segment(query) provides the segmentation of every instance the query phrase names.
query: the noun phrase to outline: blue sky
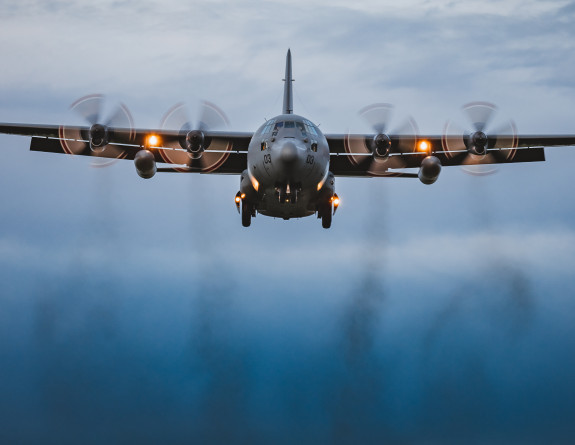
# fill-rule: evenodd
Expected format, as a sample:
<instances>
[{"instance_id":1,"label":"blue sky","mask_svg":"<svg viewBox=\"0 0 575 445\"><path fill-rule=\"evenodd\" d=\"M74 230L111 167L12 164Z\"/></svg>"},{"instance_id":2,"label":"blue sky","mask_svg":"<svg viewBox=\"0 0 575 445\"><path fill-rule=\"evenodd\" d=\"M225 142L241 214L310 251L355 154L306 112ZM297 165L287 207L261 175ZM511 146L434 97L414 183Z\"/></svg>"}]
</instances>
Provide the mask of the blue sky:
<instances>
[{"instance_id":1,"label":"blue sky","mask_svg":"<svg viewBox=\"0 0 575 445\"><path fill-rule=\"evenodd\" d=\"M409 180L337 179L336 188L343 201L329 232L314 218L285 221L258 216L248 230L242 228L233 201L240 179L232 176L159 175L148 181L138 178L130 161L104 169L90 168L90 160L28 152L28 139L0 135L3 165L0 181L0 375L0 439L7 442L101 443L139 442L258 443L570 443L573 439L575 334L570 316L575 308L575 207L572 200L574 153L572 148L546 149L547 163L504 166L494 176L474 177L446 167L433 187ZM408 1L399 6L377 1L257 2L103 1L97 2L2 1L1 12L0 122L74 123L69 105L84 94L103 93L128 105L138 127L156 127L169 106L184 99L192 108L205 98L224 108L235 130L250 131L281 110L283 68L288 46L294 55L295 109L331 133L358 128L357 110L373 102L395 103L397 119L412 114L422 132L440 134L446 121L459 117L461 105L478 99L498 104L500 119L514 118L520 133L572 133L575 116L573 4L566 1L446 2Z\"/></svg>"}]
</instances>

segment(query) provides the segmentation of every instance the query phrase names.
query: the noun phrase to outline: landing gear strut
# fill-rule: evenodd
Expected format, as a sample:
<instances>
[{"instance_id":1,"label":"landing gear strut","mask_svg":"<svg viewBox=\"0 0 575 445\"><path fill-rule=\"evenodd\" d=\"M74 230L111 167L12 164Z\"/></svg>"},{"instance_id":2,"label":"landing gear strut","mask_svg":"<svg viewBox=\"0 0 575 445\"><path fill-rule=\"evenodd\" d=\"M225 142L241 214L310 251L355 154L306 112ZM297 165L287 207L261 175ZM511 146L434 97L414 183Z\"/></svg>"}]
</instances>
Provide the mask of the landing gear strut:
<instances>
[{"instance_id":1,"label":"landing gear strut","mask_svg":"<svg viewBox=\"0 0 575 445\"><path fill-rule=\"evenodd\" d=\"M298 197L301 187L288 184L281 187L276 187L276 195L278 199L281 204L288 203L294 204L297 203Z\"/></svg>"}]
</instances>

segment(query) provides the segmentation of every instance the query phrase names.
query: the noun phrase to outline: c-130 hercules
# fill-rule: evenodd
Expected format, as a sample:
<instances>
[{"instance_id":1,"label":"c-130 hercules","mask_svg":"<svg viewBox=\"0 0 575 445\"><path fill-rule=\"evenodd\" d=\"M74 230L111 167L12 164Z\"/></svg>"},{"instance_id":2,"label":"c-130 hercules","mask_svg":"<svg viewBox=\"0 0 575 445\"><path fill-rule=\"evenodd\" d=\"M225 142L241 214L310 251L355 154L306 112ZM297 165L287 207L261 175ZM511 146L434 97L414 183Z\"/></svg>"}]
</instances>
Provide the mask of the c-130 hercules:
<instances>
[{"instance_id":1,"label":"c-130 hercules","mask_svg":"<svg viewBox=\"0 0 575 445\"><path fill-rule=\"evenodd\" d=\"M161 172L240 174L240 189L234 198L244 227L248 227L257 214L286 219L317 215L324 228L329 228L340 200L335 191L335 176L419 178L423 184L432 184L438 179L442 166L468 166L523 162L545 161L543 146L558 146L575 145L575 135L546 136L542 135L519 136L512 121L508 121L492 132L487 130L496 109L493 105L481 102L469 104L462 109L469 121L468 130L448 123L442 136L418 135L414 122L409 119L396 132L387 132L392 108L386 104L375 104L361 110L360 114L373 128L374 134L324 134L311 121L293 113L292 64L290 49L286 58L283 113L267 121L254 133L224 131L214 129L228 122L225 115L213 104L204 101L197 125L191 124L181 104L174 107L164 116L160 129L135 129L129 111L121 104L105 122L101 121L103 95L86 96L73 104L72 108L86 119L90 126L8 124L0 123L0 133L32 136L30 149L34 151L91 156L101 160L132 159L139 176L148 179ZM405 172L405 168L417 168L419 173Z\"/></svg>"}]
</instances>

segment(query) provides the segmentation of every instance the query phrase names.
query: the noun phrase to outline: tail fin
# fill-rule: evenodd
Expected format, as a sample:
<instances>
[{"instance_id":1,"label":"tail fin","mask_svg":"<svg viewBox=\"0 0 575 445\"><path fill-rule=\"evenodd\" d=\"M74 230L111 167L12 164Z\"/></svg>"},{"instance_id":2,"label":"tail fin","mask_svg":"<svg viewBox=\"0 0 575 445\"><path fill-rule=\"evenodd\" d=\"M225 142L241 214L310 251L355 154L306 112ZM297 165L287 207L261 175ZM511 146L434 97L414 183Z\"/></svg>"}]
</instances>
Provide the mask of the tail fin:
<instances>
[{"instance_id":1,"label":"tail fin","mask_svg":"<svg viewBox=\"0 0 575 445\"><path fill-rule=\"evenodd\" d=\"M283 114L293 114L293 98L292 81L293 83L292 74L291 52L289 48L286 57L286 62L284 93Z\"/></svg>"}]
</instances>

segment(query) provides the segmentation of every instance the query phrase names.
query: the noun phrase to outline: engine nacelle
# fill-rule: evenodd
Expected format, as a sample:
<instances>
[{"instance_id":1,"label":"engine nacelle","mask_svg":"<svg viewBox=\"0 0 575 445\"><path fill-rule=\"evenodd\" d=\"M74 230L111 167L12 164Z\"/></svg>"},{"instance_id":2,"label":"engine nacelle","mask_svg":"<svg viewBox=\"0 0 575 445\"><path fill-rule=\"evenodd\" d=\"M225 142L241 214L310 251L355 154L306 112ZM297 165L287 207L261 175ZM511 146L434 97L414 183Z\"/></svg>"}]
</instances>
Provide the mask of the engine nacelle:
<instances>
[{"instance_id":1,"label":"engine nacelle","mask_svg":"<svg viewBox=\"0 0 575 445\"><path fill-rule=\"evenodd\" d=\"M146 179L152 178L155 174L157 170L154 154L148 150L143 149L137 152L134 159L134 162L138 175L143 178Z\"/></svg>"},{"instance_id":2,"label":"engine nacelle","mask_svg":"<svg viewBox=\"0 0 575 445\"><path fill-rule=\"evenodd\" d=\"M89 133L89 137L90 147L92 151L97 151L98 149L102 149L108 144L109 140L109 131L107 127L103 125L99 124L95 124L90 127Z\"/></svg>"},{"instance_id":3,"label":"engine nacelle","mask_svg":"<svg viewBox=\"0 0 575 445\"><path fill-rule=\"evenodd\" d=\"M187 133L183 142L183 147L191 154L193 158L197 159L201 157L205 149L205 137L203 132L199 130L192 130Z\"/></svg>"},{"instance_id":4,"label":"engine nacelle","mask_svg":"<svg viewBox=\"0 0 575 445\"><path fill-rule=\"evenodd\" d=\"M467 140L467 147L469 152L475 155L481 156L486 154L487 144L488 146L488 140L487 135L481 131L477 131L469 136Z\"/></svg>"},{"instance_id":5,"label":"engine nacelle","mask_svg":"<svg viewBox=\"0 0 575 445\"><path fill-rule=\"evenodd\" d=\"M428 185L433 184L437 180L439 175L441 171L441 162L437 157L433 156L428 156L423 159L418 175L418 177L422 183Z\"/></svg>"},{"instance_id":6,"label":"engine nacelle","mask_svg":"<svg viewBox=\"0 0 575 445\"><path fill-rule=\"evenodd\" d=\"M377 134L373 140L373 151L375 156L382 157L386 157L389 155L391 148L391 140L388 135L384 134Z\"/></svg>"}]
</instances>

